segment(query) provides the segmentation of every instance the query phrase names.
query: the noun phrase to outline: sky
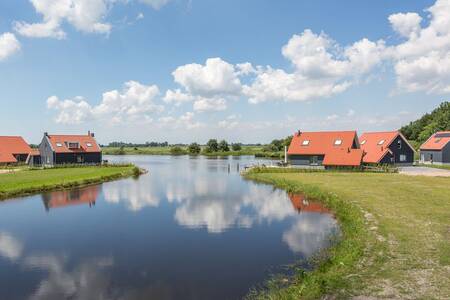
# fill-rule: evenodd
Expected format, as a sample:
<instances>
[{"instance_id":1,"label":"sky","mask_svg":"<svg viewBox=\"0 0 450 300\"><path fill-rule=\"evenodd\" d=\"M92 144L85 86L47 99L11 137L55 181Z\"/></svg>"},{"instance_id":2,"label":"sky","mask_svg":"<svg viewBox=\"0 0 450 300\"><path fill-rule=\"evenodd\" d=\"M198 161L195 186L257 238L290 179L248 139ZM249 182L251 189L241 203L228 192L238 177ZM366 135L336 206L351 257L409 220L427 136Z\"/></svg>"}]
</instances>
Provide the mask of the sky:
<instances>
[{"instance_id":1,"label":"sky","mask_svg":"<svg viewBox=\"0 0 450 300\"><path fill-rule=\"evenodd\" d=\"M39 143L45 131L54 134L95 132L98 142L124 141L128 142L167 141L171 143L205 142L210 138L226 139L231 142L263 143L292 134L298 130L356 130L360 133L367 131L395 130L435 108L450 96L450 0L420 1L403 0L345 1L189 0L0 0L0 135L22 135L29 143Z\"/></svg>"}]
</instances>

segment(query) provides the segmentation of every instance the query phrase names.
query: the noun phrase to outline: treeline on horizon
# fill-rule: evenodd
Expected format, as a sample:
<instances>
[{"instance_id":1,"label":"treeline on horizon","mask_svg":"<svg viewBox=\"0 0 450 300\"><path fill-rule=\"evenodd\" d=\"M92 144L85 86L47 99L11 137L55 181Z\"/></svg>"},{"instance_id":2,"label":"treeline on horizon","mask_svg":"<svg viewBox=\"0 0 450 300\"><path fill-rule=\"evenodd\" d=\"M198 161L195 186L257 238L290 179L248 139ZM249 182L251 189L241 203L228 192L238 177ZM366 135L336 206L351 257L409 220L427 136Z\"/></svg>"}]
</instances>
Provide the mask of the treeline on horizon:
<instances>
[{"instance_id":1,"label":"treeline on horizon","mask_svg":"<svg viewBox=\"0 0 450 300\"><path fill-rule=\"evenodd\" d=\"M416 142L417 145L419 145L426 141L433 134L438 131L450 131L450 101L446 101L441 103L439 107L435 109L430 113L427 113L417 120L411 122L407 125L403 126L400 130L402 133L408 140Z\"/></svg>"}]
</instances>

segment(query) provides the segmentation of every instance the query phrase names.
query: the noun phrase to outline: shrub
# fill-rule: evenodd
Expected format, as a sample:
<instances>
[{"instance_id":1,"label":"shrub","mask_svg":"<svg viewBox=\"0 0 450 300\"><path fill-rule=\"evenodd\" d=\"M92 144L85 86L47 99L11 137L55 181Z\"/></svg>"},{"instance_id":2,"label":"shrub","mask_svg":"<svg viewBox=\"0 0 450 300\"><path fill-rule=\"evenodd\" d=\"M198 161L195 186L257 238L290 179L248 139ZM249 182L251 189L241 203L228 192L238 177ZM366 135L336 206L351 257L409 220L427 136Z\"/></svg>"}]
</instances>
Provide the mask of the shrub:
<instances>
[{"instance_id":1,"label":"shrub","mask_svg":"<svg viewBox=\"0 0 450 300\"><path fill-rule=\"evenodd\" d=\"M219 148L219 145L216 139L210 139L207 143L206 152L210 153L211 152L218 152Z\"/></svg>"},{"instance_id":2,"label":"shrub","mask_svg":"<svg viewBox=\"0 0 450 300\"><path fill-rule=\"evenodd\" d=\"M224 140L223 140L219 143L218 147L221 152L229 152L230 150L228 143Z\"/></svg>"},{"instance_id":3,"label":"shrub","mask_svg":"<svg viewBox=\"0 0 450 300\"><path fill-rule=\"evenodd\" d=\"M170 151L172 155L181 155L185 154L185 152L181 147L177 146L173 147L170 150Z\"/></svg>"},{"instance_id":4,"label":"shrub","mask_svg":"<svg viewBox=\"0 0 450 300\"><path fill-rule=\"evenodd\" d=\"M195 143L191 143L188 148L188 152L191 154L199 154L201 152L201 148L199 144Z\"/></svg>"},{"instance_id":5,"label":"shrub","mask_svg":"<svg viewBox=\"0 0 450 300\"><path fill-rule=\"evenodd\" d=\"M231 146L233 151L238 151L242 150L242 147L240 143L233 143Z\"/></svg>"}]
</instances>

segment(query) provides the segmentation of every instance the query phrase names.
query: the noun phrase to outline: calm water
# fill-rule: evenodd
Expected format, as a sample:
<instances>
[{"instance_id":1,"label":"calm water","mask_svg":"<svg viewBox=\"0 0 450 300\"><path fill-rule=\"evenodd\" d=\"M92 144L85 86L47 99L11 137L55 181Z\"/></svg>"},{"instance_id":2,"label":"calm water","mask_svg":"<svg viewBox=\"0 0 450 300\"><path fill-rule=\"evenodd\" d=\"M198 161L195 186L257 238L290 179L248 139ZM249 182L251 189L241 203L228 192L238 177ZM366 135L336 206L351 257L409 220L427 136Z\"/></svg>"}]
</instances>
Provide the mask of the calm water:
<instances>
[{"instance_id":1,"label":"calm water","mask_svg":"<svg viewBox=\"0 0 450 300\"><path fill-rule=\"evenodd\" d=\"M289 195L273 187L243 180L237 171L237 165L243 166L256 161L250 157L216 159L161 156L123 156L108 159L115 161L131 161L151 171L137 179L127 179L81 189L39 195L0 202L0 299L238 299L245 295L250 288L264 282L271 274L283 271L283 266L308 257L329 244L330 236L337 232L336 222L331 214L321 206L299 195Z\"/></svg>"}]
</instances>

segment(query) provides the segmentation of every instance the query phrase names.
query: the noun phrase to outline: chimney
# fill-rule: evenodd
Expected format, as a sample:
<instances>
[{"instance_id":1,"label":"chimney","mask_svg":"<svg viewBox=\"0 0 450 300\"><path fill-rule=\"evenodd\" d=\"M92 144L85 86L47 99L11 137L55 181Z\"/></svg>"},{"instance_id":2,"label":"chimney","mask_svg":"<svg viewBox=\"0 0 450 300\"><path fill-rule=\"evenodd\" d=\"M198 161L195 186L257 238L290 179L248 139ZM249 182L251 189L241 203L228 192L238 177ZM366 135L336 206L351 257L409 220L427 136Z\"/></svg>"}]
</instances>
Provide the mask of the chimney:
<instances>
[{"instance_id":1,"label":"chimney","mask_svg":"<svg viewBox=\"0 0 450 300\"><path fill-rule=\"evenodd\" d=\"M94 133L89 130L88 132L88 136L93 137L94 137Z\"/></svg>"},{"instance_id":2,"label":"chimney","mask_svg":"<svg viewBox=\"0 0 450 300\"><path fill-rule=\"evenodd\" d=\"M48 132L44 132L44 136L48 136Z\"/></svg>"},{"instance_id":3,"label":"chimney","mask_svg":"<svg viewBox=\"0 0 450 300\"><path fill-rule=\"evenodd\" d=\"M301 131L300 128L297 132L297 136L300 136L301 135Z\"/></svg>"}]
</instances>

